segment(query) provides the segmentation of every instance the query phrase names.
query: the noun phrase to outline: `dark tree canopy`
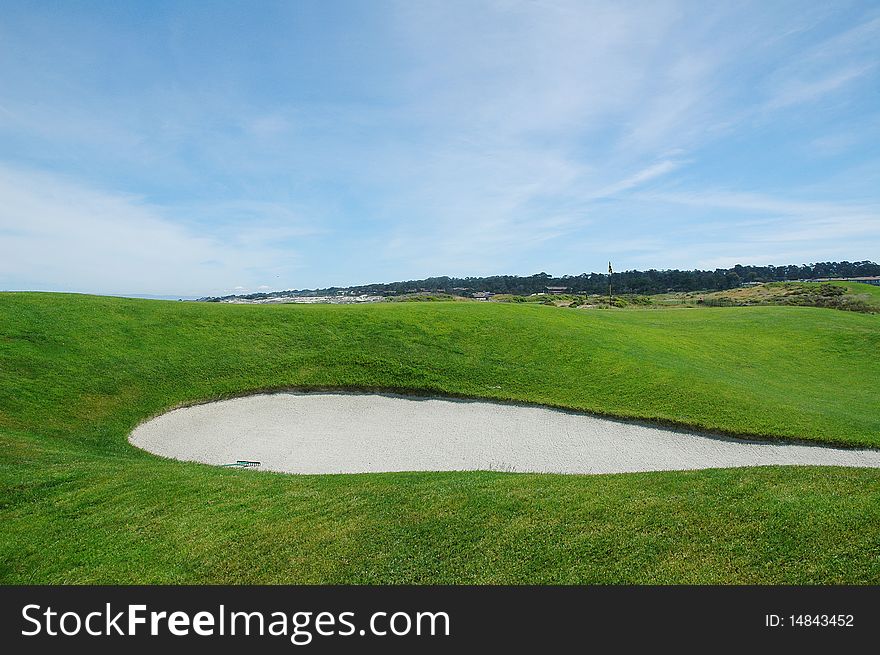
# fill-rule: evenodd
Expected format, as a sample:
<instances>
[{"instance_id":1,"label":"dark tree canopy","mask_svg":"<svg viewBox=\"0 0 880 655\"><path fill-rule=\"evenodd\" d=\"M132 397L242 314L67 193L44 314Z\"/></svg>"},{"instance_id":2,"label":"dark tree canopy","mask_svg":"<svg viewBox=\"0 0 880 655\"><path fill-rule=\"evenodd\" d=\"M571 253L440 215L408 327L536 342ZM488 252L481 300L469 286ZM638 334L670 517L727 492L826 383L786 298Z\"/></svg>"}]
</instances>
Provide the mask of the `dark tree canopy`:
<instances>
[{"instance_id":1,"label":"dark tree canopy","mask_svg":"<svg viewBox=\"0 0 880 655\"><path fill-rule=\"evenodd\" d=\"M880 265L870 261L850 262L845 261L783 266L747 266L737 265L730 269L700 270L657 270L616 272L611 275L615 294L648 294L680 291L723 290L737 287L746 282L766 282L845 277L880 276ZM439 292L465 296L477 292L486 292L525 295L543 292L548 287L565 287L569 293L599 294L607 293L609 276L605 273L586 273L556 277L543 272L528 276L499 275L499 276L458 278L445 276L416 280L345 287L293 290L204 299L214 301L232 298L258 299L294 295L332 295L338 293L392 295L407 293Z\"/></svg>"}]
</instances>

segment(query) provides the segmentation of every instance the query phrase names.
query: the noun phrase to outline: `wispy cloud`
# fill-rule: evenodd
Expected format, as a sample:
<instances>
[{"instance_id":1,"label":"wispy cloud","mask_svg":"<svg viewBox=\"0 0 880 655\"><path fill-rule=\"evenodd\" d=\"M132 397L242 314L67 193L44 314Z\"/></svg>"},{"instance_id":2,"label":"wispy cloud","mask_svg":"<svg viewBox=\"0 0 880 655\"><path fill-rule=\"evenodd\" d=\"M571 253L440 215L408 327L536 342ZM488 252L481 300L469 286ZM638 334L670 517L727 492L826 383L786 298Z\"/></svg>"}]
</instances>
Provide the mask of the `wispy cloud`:
<instances>
[{"instance_id":1,"label":"wispy cloud","mask_svg":"<svg viewBox=\"0 0 880 655\"><path fill-rule=\"evenodd\" d=\"M645 199L702 207L718 207L777 215L804 216L822 215L838 213L843 215L860 214L869 211L880 211L880 203L866 205L836 202L795 200L771 196L766 194L709 189L686 193L662 192L641 195Z\"/></svg>"},{"instance_id":2,"label":"wispy cloud","mask_svg":"<svg viewBox=\"0 0 880 655\"><path fill-rule=\"evenodd\" d=\"M641 201L657 205L668 204L688 212L686 220L669 231L673 240L686 243L695 252L700 253L700 266L729 266L737 263L750 264L869 258L880 246L880 202L866 204L782 198L761 194L710 190L692 193L648 193L638 195ZM683 256L683 250L679 247L664 255L659 248L651 254L658 257Z\"/></svg>"},{"instance_id":3,"label":"wispy cloud","mask_svg":"<svg viewBox=\"0 0 880 655\"><path fill-rule=\"evenodd\" d=\"M655 179L663 176L679 168L683 163L670 160L664 160L651 165L622 180L607 187L597 194L597 197L603 197L612 196L621 192L636 188Z\"/></svg>"},{"instance_id":4,"label":"wispy cloud","mask_svg":"<svg viewBox=\"0 0 880 655\"><path fill-rule=\"evenodd\" d=\"M773 96L766 106L767 110L774 110L818 99L840 89L849 83L865 75L874 70L876 66L872 64L858 67L850 67L839 70L818 79L792 81L785 84L775 92Z\"/></svg>"},{"instance_id":5,"label":"wispy cloud","mask_svg":"<svg viewBox=\"0 0 880 655\"><path fill-rule=\"evenodd\" d=\"M769 79L771 94L764 107L768 111L778 110L800 104L814 102L844 89L855 82L876 73L878 57L880 53L880 17L874 12L874 17L870 16L860 23L801 49L773 72Z\"/></svg>"},{"instance_id":6,"label":"wispy cloud","mask_svg":"<svg viewBox=\"0 0 880 655\"><path fill-rule=\"evenodd\" d=\"M188 229L139 198L82 187L67 178L0 165L0 230L4 235L0 242L0 278L9 288L48 289L91 292L196 295L209 291L217 293L236 287L243 289L252 287L270 275L284 273L288 277L297 264L295 251L288 247L280 248L274 243L277 233L271 230L254 233L240 226L223 240Z\"/></svg>"},{"instance_id":7,"label":"wispy cloud","mask_svg":"<svg viewBox=\"0 0 880 655\"><path fill-rule=\"evenodd\" d=\"M878 70L880 14L871 7L794 2L699 5L687 2L426 2L319 4L307 13L291 3L265 3L259 13L240 6L161 5L145 21L123 2L117 11L60 9L50 14L13 6L0 26L0 149L3 153L0 226L4 233L0 285L133 292L195 292L344 284L427 275L600 269L611 253L622 266L690 266L738 253L779 251L801 259L850 249L854 258L878 245L871 232L877 208Z\"/></svg>"}]
</instances>

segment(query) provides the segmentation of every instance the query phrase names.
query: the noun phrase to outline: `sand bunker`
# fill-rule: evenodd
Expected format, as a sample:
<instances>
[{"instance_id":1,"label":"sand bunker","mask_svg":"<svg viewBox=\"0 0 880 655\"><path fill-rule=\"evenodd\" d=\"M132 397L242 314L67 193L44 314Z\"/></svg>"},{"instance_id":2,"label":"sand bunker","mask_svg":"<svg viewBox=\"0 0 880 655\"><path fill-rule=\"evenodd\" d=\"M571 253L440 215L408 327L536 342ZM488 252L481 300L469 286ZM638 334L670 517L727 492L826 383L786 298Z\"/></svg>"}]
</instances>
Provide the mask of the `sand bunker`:
<instances>
[{"instance_id":1,"label":"sand bunker","mask_svg":"<svg viewBox=\"0 0 880 655\"><path fill-rule=\"evenodd\" d=\"M771 465L824 465L880 467L880 451L843 449L793 444L742 441L605 419L551 409L489 402L355 393L276 393L250 396L174 410L140 425L129 438L132 444L152 453L177 459L222 465L242 460L259 460L261 469L301 474L473 470L590 474Z\"/></svg>"}]
</instances>

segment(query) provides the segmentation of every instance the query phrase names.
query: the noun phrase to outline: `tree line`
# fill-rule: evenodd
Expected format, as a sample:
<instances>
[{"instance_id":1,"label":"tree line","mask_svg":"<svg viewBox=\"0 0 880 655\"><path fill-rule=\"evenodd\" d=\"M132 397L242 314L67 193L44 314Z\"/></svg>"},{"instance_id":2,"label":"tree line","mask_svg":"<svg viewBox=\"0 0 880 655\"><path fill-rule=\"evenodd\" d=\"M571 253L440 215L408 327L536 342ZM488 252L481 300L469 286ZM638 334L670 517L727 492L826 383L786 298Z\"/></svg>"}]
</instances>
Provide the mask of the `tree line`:
<instances>
[{"instance_id":1,"label":"tree line","mask_svg":"<svg viewBox=\"0 0 880 655\"><path fill-rule=\"evenodd\" d=\"M612 273L610 277L615 293L628 294L647 294L671 292L722 290L738 287L745 283L808 280L822 278L880 276L880 264L868 261L850 262L849 261L779 266L749 266L737 265L729 269L701 270L634 270ZM586 273L556 277L542 272L529 276L504 275L481 277L454 277L444 276L396 282L355 286L281 291L206 298L201 300L218 301L232 298L257 299L296 295L334 295L340 293L355 295L395 295L407 293L439 292L466 296L476 292L489 292L501 294L527 295L544 292L547 287L564 287L567 293L596 294L608 293L609 274L604 273Z\"/></svg>"}]
</instances>

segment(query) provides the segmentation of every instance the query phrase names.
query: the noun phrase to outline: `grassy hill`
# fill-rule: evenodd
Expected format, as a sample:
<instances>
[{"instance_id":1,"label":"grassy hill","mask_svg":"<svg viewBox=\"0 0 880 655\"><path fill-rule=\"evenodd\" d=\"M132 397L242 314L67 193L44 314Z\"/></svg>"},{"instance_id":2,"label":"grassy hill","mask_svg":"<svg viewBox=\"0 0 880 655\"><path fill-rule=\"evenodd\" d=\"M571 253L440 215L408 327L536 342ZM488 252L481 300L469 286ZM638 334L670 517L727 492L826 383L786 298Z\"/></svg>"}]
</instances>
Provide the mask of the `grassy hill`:
<instances>
[{"instance_id":1,"label":"grassy hill","mask_svg":"<svg viewBox=\"0 0 880 655\"><path fill-rule=\"evenodd\" d=\"M533 402L739 434L794 438L845 445L880 446L880 316L803 307L755 307L579 312L532 305L481 303L393 303L362 306L248 306L145 301L56 294L0 294L0 582L418 582L741 582L880 582L880 472L870 470L773 468L587 477L490 473L424 473L341 476L293 476L227 470L160 459L130 447L125 436L141 420L183 403L279 387L391 389Z\"/></svg>"},{"instance_id":2,"label":"grassy hill","mask_svg":"<svg viewBox=\"0 0 880 655\"><path fill-rule=\"evenodd\" d=\"M721 291L709 291L671 292L649 295L635 295L631 294L615 295L609 302L609 297L603 294L581 295L566 294L522 296L499 294L492 298L492 302L525 303L537 303L554 306L587 309L608 308L610 302L617 308L722 307L769 306L798 306L828 308L868 313L880 313L880 287L855 282L774 282L754 286L738 287Z\"/></svg>"},{"instance_id":3,"label":"grassy hill","mask_svg":"<svg viewBox=\"0 0 880 655\"><path fill-rule=\"evenodd\" d=\"M846 288L848 293L858 297L868 304L872 306L876 311L880 311L880 286L855 282L835 282L835 284Z\"/></svg>"},{"instance_id":4,"label":"grassy hill","mask_svg":"<svg viewBox=\"0 0 880 655\"><path fill-rule=\"evenodd\" d=\"M870 313L880 313L880 287L856 282L777 282L748 287L742 287L723 291L674 293L656 295L649 298L650 303L666 307L679 306L809 306Z\"/></svg>"}]
</instances>

